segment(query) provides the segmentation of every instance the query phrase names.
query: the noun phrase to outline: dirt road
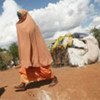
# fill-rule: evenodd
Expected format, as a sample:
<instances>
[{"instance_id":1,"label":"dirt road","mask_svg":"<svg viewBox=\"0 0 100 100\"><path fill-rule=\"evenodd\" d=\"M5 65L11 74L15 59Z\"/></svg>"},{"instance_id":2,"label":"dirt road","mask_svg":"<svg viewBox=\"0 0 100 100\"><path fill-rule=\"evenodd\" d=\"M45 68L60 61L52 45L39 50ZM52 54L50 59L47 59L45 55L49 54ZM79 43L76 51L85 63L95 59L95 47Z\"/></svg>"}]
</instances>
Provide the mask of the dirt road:
<instances>
[{"instance_id":1,"label":"dirt road","mask_svg":"<svg viewBox=\"0 0 100 100\"><path fill-rule=\"evenodd\" d=\"M19 84L20 77L19 76L18 69L11 69L1 72L0 73L0 96L1 94L0 100L100 100L100 63L96 64L94 64L86 66L86 68L84 68L68 67L68 66L60 68L54 68L52 69L55 74L58 78L59 82L56 86L52 87L48 87L48 84L44 84L44 85L40 83L38 87L37 84L33 84L33 83L29 86L27 90L23 92L15 92L14 88L14 85Z\"/></svg>"}]
</instances>

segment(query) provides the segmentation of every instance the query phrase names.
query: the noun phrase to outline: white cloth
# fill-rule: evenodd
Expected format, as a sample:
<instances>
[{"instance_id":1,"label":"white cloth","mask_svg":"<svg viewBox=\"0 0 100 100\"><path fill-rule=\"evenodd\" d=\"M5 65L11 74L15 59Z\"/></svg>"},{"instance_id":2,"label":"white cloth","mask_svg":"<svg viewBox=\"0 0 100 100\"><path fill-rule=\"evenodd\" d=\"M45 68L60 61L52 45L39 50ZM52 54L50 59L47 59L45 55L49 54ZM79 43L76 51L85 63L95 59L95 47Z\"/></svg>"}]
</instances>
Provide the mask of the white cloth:
<instances>
[{"instance_id":1,"label":"white cloth","mask_svg":"<svg viewBox=\"0 0 100 100\"><path fill-rule=\"evenodd\" d=\"M73 45L79 47L80 48L81 47L85 49L72 48L68 48L69 62L70 64L74 66L78 66L81 67L86 65L92 63L96 62L99 58L99 49L97 40L92 36L90 35L86 37L81 40L85 40L86 42L87 43L82 42L82 41L77 39L73 39Z\"/></svg>"}]
</instances>

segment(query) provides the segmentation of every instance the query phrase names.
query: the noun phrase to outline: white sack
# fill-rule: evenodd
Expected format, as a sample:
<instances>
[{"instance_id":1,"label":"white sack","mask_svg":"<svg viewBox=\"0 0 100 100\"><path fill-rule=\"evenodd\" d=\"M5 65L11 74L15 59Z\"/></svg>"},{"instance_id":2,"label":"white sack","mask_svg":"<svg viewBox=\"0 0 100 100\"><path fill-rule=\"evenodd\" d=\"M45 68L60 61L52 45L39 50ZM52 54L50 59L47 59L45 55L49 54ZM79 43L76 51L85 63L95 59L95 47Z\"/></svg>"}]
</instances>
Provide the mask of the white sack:
<instances>
[{"instance_id":1,"label":"white sack","mask_svg":"<svg viewBox=\"0 0 100 100\"><path fill-rule=\"evenodd\" d=\"M75 39L74 37L73 42L73 46L81 48L82 48L84 49L72 48L68 48L68 52L69 62L72 66L77 66L81 67L85 65L83 58L83 55L87 53L87 45L83 42L78 39Z\"/></svg>"},{"instance_id":2,"label":"white sack","mask_svg":"<svg viewBox=\"0 0 100 100\"><path fill-rule=\"evenodd\" d=\"M85 39L87 43L86 43L88 48L88 52L83 56L83 58L86 64L94 63L94 62L98 61L99 57L99 48L97 40L92 36L91 35L85 38L83 38L84 41Z\"/></svg>"},{"instance_id":3,"label":"white sack","mask_svg":"<svg viewBox=\"0 0 100 100\"><path fill-rule=\"evenodd\" d=\"M80 40L76 39L73 39L73 45L75 46L84 48L85 49L72 48L68 48L69 62L72 66L77 66L81 67L91 63L93 63L97 61L99 57L99 49L97 40L92 36L90 35L86 37L81 40L85 40L86 42L86 44Z\"/></svg>"}]
</instances>

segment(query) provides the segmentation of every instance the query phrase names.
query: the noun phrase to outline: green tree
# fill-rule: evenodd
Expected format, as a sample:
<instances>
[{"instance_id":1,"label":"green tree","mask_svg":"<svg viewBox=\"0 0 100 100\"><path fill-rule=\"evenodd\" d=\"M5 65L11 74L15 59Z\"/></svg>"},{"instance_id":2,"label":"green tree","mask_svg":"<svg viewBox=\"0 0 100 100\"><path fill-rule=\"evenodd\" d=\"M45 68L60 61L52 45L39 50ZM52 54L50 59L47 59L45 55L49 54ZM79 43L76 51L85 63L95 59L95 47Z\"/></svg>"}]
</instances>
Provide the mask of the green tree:
<instances>
[{"instance_id":1,"label":"green tree","mask_svg":"<svg viewBox=\"0 0 100 100\"><path fill-rule=\"evenodd\" d=\"M2 50L4 49L0 48L0 52L4 51Z\"/></svg>"},{"instance_id":2,"label":"green tree","mask_svg":"<svg viewBox=\"0 0 100 100\"><path fill-rule=\"evenodd\" d=\"M100 47L100 29L97 29L95 26L92 30L91 28L91 32L92 32L94 36L97 40L99 44L99 49Z\"/></svg>"},{"instance_id":3,"label":"green tree","mask_svg":"<svg viewBox=\"0 0 100 100\"><path fill-rule=\"evenodd\" d=\"M3 51L1 52L0 53L0 70L4 70L8 68L6 67L11 64L10 63L12 59L12 55L7 51Z\"/></svg>"},{"instance_id":4,"label":"green tree","mask_svg":"<svg viewBox=\"0 0 100 100\"><path fill-rule=\"evenodd\" d=\"M12 43L9 47L9 52L11 53L13 57L14 65L17 65L18 57L18 47L16 43Z\"/></svg>"},{"instance_id":5,"label":"green tree","mask_svg":"<svg viewBox=\"0 0 100 100\"><path fill-rule=\"evenodd\" d=\"M5 51L6 51L8 50L4 48L0 48L0 52Z\"/></svg>"},{"instance_id":6,"label":"green tree","mask_svg":"<svg viewBox=\"0 0 100 100\"><path fill-rule=\"evenodd\" d=\"M8 68L7 67L3 60L1 56L0 57L0 70L4 70Z\"/></svg>"}]
</instances>

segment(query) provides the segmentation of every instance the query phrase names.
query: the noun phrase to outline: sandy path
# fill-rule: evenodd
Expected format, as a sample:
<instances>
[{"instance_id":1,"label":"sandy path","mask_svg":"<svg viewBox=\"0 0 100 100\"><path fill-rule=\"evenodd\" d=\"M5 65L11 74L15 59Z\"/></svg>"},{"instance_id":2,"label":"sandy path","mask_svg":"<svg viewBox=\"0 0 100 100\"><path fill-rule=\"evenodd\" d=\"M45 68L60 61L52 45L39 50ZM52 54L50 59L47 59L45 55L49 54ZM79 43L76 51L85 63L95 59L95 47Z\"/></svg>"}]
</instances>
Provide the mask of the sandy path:
<instances>
[{"instance_id":1,"label":"sandy path","mask_svg":"<svg viewBox=\"0 0 100 100\"><path fill-rule=\"evenodd\" d=\"M19 84L19 79L20 79L18 71L18 69L11 69L6 71L0 72L0 93L1 95L0 100L100 100L100 63L96 64L94 64L90 65L85 68L78 68L80 69L73 67L75 68L70 67L54 68L52 69L55 74L58 77L59 83L55 86L51 88L47 86L49 85L44 85L40 87L27 89L26 91L22 92L15 92L13 87L15 86L13 85ZM5 86L7 86L5 89L1 88Z\"/></svg>"}]
</instances>

